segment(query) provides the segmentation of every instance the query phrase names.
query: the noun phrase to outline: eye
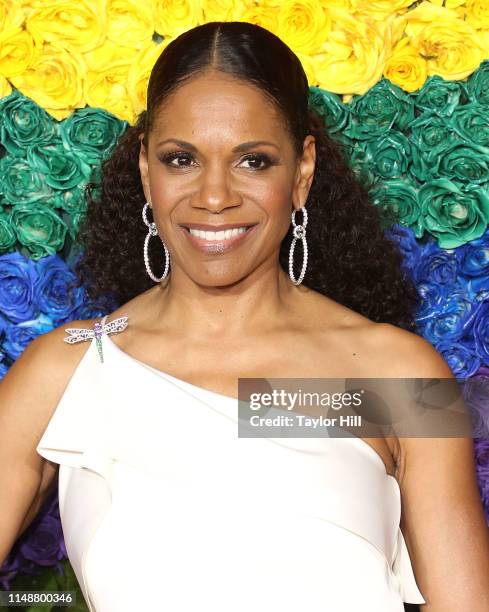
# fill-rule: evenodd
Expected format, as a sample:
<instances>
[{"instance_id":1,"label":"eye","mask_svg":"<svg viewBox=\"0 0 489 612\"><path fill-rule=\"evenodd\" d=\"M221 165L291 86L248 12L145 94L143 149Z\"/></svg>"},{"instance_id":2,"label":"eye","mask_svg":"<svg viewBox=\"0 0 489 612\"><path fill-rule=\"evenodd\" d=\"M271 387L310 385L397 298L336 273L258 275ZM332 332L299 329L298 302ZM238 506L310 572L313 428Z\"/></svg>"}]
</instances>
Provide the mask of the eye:
<instances>
[{"instance_id":1,"label":"eye","mask_svg":"<svg viewBox=\"0 0 489 612\"><path fill-rule=\"evenodd\" d=\"M182 164L178 163L177 164L171 163L175 160L187 160L187 161L192 159L192 155L182 151L174 152L163 155L159 160L170 167L177 168L183 168L190 167L186 164Z\"/></svg>"},{"instance_id":2,"label":"eye","mask_svg":"<svg viewBox=\"0 0 489 612\"><path fill-rule=\"evenodd\" d=\"M272 163L272 162L268 155L262 153L258 154L251 154L247 155L242 159L245 161L251 161L256 164L263 163L266 165L260 167L258 166L252 167L249 169L258 170L263 170L269 167Z\"/></svg>"}]
</instances>

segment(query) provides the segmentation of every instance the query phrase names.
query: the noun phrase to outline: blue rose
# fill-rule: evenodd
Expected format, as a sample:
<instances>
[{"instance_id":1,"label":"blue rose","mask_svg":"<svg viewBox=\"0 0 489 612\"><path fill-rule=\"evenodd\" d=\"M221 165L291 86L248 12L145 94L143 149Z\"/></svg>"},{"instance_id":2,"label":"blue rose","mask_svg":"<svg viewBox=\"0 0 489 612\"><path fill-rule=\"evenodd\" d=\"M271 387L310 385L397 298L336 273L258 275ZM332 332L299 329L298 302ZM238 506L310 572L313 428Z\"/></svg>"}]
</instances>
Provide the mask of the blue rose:
<instances>
[{"instance_id":1,"label":"blue rose","mask_svg":"<svg viewBox=\"0 0 489 612\"><path fill-rule=\"evenodd\" d=\"M477 354L472 346L462 342L454 342L451 340L445 340L437 343L436 347L437 351L441 354L449 366L454 376L464 378L472 376L479 368L481 364L480 358Z\"/></svg>"},{"instance_id":2,"label":"blue rose","mask_svg":"<svg viewBox=\"0 0 489 612\"><path fill-rule=\"evenodd\" d=\"M445 286L427 281L417 284L417 290L420 295L422 300L420 306L417 311L415 317L417 323L422 324L427 320L435 317L436 312L440 310L447 297L447 291Z\"/></svg>"},{"instance_id":3,"label":"blue rose","mask_svg":"<svg viewBox=\"0 0 489 612\"><path fill-rule=\"evenodd\" d=\"M478 309L468 298L464 291L460 287L450 293L446 301L442 304L441 309L435 312L433 317L427 320L425 327L425 332L432 343L436 345L443 340L459 341L466 334L469 327L470 327Z\"/></svg>"},{"instance_id":4,"label":"blue rose","mask_svg":"<svg viewBox=\"0 0 489 612\"><path fill-rule=\"evenodd\" d=\"M83 301L84 296L84 292L83 288L68 290L69 283L75 281L75 275L61 258L56 254L44 258L39 260L37 270L37 278L35 282L34 293L39 309L57 323L73 319L72 314L80 305Z\"/></svg>"},{"instance_id":5,"label":"blue rose","mask_svg":"<svg viewBox=\"0 0 489 612\"><path fill-rule=\"evenodd\" d=\"M457 257L455 252L451 250L440 249L434 240L430 240L421 250L419 264L415 271L415 278L417 282L427 282L439 284L455 284L457 279L458 271Z\"/></svg>"},{"instance_id":6,"label":"blue rose","mask_svg":"<svg viewBox=\"0 0 489 612\"><path fill-rule=\"evenodd\" d=\"M485 275L470 279L467 284L467 293L469 297L472 301L481 302L485 300L489 300L489 275Z\"/></svg>"},{"instance_id":7,"label":"blue rose","mask_svg":"<svg viewBox=\"0 0 489 612\"><path fill-rule=\"evenodd\" d=\"M489 229L482 236L463 245L456 249L456 254L461 274L467 277L473 277L484 276L489 277Z\"/></svg>"},{"instance_id":8,"label":"blue rose","mask_svg":"<svg viewBox=\"0 0 489 612\"><path fill-rule=\"evenodd\" d=\"M63 538L63 534L61 524L59 520L49 515L44 515L36 526L35 530L33 530L31 536L24 541L20 548L21 554L27 559L40 565L51 566L64 557L60 553L60 543Z\"/></svg>"},{"instance_id":9,"label":"blue rose","mask_svg":"<svg viewBox=\"0 0 489 612\"><path fill-rule=\"evenodd\" d=\"M489 365L489 301L484 301L479 304L469 332L473 335L476 349L485 365Z\"/></svg>"},{"instance_id":10,"label":"blue rose","mask_svg":"<svg viewBox=\"0 0 489 612\"><path fill-rule=\"evenodd\" d=\"M417 267L420 259L421 250L413 232L411 229L400 224L395 224L384 231L384 235L391 241L397 244L403 258L403 267L412 274Z\"/></svg>"},{"instance_id":11,"label":"blue rose","mask_svg":"<svg viewBox=\"0 0 489 612\"><path fill-rule=\"evenodd\" d=\"M19 252L15 251L0 257L0 312L8 318L12 323L19 323L24 321L31 320L38 316L39 310L34 298L34 286L37 275L36 270L35 263L31 260L22 256Z\"/></svg>"},{"instance_id":12,"label":"blue rose","mask_svg":"<svg viewBox=\"0 0 489 612\"><path fill-rule=\"evenodd\" d=\"M31 341L35 338L53 329L53 323L51 319L42 313L36 320L24 321L15 325L11 325L7 329L5 342L3 344L3 349L10 358L15 361L22 353Z\"/></svg>"}]
</instances>

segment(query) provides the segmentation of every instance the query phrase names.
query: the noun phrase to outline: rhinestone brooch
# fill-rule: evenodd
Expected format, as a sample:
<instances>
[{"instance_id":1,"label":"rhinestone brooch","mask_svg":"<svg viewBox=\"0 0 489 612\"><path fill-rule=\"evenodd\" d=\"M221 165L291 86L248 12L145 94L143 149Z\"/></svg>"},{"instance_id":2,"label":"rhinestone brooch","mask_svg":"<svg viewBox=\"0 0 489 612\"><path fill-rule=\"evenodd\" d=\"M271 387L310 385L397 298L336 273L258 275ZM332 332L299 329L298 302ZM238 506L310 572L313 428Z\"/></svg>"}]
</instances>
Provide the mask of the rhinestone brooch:
<instances>
[{"instance_id":1,"label":"rhinestone brooch","mask_svg":"<svg viewBox=\"0 0 489 612\"><path fill-rule=\"evenodd\" d=\"M83 341L91 340L95 338L97 348L101 362L103 363L102 341L101 339L103 334L108 334L123 331L127 326L128 316L123 316L103 325L99 321L94 324L93 329L79 328L67 328L64 330L70 334L62 340L66 342L72 344Z\"/></svg>"}]
</instances>

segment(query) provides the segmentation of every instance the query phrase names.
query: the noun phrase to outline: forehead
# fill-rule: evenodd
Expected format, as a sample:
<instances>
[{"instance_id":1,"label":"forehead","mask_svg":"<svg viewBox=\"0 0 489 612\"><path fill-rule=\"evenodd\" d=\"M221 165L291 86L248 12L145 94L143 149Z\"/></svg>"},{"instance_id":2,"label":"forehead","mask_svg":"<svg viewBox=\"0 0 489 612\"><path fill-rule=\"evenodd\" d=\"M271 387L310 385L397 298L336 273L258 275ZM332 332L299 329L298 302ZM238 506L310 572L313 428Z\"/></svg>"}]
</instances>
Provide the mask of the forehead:
<instances>
[{"instance_id":1,"label":"forehead","mask_svg":"<svg viewBox=\"0 0 489 612\"><path fill-rule=\"evenodd\" d=\"M160 136L174 134L177 130L181 138L185 135L210 139L214 135L222 140L226 133L236 139L254 134L258 136L272 138L278 141L286 140L288 136L285 130L282 115L276 106L257 86L221 73L211 73L194 77L182 84L167 98L156 112L152 131Z\"/></svg>"}]
</instances>

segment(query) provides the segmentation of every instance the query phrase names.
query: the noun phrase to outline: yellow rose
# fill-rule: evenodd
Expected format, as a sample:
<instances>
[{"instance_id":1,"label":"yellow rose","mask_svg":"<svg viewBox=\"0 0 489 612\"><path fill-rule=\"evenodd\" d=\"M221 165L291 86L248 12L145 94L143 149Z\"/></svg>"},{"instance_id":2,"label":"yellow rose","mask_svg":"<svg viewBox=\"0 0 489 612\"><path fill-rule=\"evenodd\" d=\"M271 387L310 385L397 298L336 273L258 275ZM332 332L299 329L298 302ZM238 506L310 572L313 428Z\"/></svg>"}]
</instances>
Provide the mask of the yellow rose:
<instances>
[{"instance_id":1,"label":"yellow rose","mask_svg":"<svg viewBox=\"0 0 489 612\"><path fill-rule=\"evenodd\" d=\"M465 78L475 70L484 58L485 51L478 34L468 23L458 18L454 10L443 7L439 7L429 2L424 2L411 12L404 16L407 23L405 32L422 57L427 60L428 75L438 75L447 80L456 80Z\"/></svg>"},{"instance_id":2,"label":"yellow rose","mask_svg":"<svg viewBox=\"0 0 489 612\"><path fill-rule=\"evenodd\" d=\"M0 38L0 74L8 78L22 74L30 66L39 50L35 45L32 37L27 31L19 29L8 36Z\"/></svg>"},{"instance_id":3,"label":"yellow rose","mask_svg":"<svg viewBox=\"0 0 489 612\"><path fill-rule=\"evenodd\" d=\"M253 4L244 11L241 20L250 23L260 26L277 35L278 25L277 15L278 11L275 6L270 6L267 2L257 5Z\"/></svg>"},{"instance_id":4,"label":"yellow rose","mask_svg":"<svg viewBox=\"0 0 489 612\"><path fill-rule=\"evenodd\" d=\"M135 115L139 115L142 111L146 109L147 99L147 88L150 75L154 65L166 46L170 43L170 39L165 39L162 43L156 44L152 41L144 48L139 51L129 69L127 84L131 103Z\"/></svg>"},{"instance_id":5,"label":"yellow rose","mask_svg":"<svg viewBox=\"0 0 489 612\"><path fill-rule=\"evenodd\" d=\"M127 47L118 45L106 39L103 44L84 54L85 61L89 70L95 71L108 69L113 64L117 64L126 63L128 69L134 57L134 50Z\"/></svg>"},{"instance_id":6,"label":"yellow rose","mask_svg":"<svg viewBox=\"0 0 489 612\"><path fill-rule=\"evenodd\" d=\"M4 37L8 37L11 35L21 27L25 19L24 12L20 3L16 0L0 0L0 42Z\"/></svg>"},{"instance_id":7,"label":"yellow rose","mask_svg":"<svg viewBox=\"0 0 489 612\"><path fill-rule=\"evenodd\" d=\"M6 78L4 77L0 76L0 98L10 95L11 92L12 94L12 88L10 84Z\"/></svg>"},{"instance_id":8,"label":"yellow rose","mask_svg":"<svg viewBox=\"0 0 489 612\"><path fill-rule=\"evenodd\" d=\"M478 33L480 40L481 45L484 49L484 56L485 58L489 58L489 29L485 29L487 30L479 30Z\"/></svg>"},{"instance_id":9,"label":"yellow rose","mask_svg":"<svg viewBox=\"0 0 489 612\"><path fill-rule=\"evenodd\" d=\"M410 39L406 37L400 40L387 60L385 65L383 74L386 78L406 91L411 92L418 90L424 83L427 77L427 62L419 54L417 49L410 44Z\"/></svg>"},{"instance_id":10,"label":"yellow rose","mask_svg":"<svg viewBox=\"0 0 489 612\"><path fill-rule=\"evenodd\" d=\"M26 21L26 28L33 36L36 41L40 43L45 41L57 43L69 49L73 49L80 52L85 52L101 44L105 37L106 22L105 15L105 2L101 0L48 0L32 9Z\"/></svg>"},{"instance_id":11,"label":"yellow rose","mask_svg":"<svg viewBox=\"0 0 489 612\"><path fill-rule=\"evenodd\" d=\"M333 27L322 47L320 53L314 55L316 76L320 87L339 94L364 94L381 78L386 57L390 54L392 36L390 20L385 24L360 20L348 11L343 9L330 7L329 11Z\"/></svg>"},{"instance_id":12,"label":"yellow rose","mask_svg":"<svg viewBox=\"0 0 489 612\"><path fill-rule=\"evenodd\" d=\"M465 7L465 19L471 26L477 29L484 29L489 28L489 0L466 0Z\"/></svg>"},{"instance_id":13,"label":"yellow rose","mask_svg":"<svg viewBox=\"0 0 489 612\"><path fill-rule=\"evenodd\" d=\"M187 0L153 0L154 27L157 32L165 37L175 38L181 33L203 22L203 16L200 2L190 2Z\"/></svg>"},{"instance_id":14,"label":"yellow rose","mask_svg":"<svg viewBox=\"0 0 489 612\"><path fill-rule=\"evenodd\" d=\"M94 71L88 70L85 82L85 97L86 101L89 106L102 108L118 117L131 123L134 123L134 113L127 89L128 75L129 65L125 62L119 63L112 63L110 67Z\"/></svg>"},{"instance_id":15,"label":"yellow rose","mask_svg":"<svg viewBox=\"0 0 489 612\"><path fill-rule=\"evenodd\" d=\"M107 0L107 37L116 44L137 49L141 48L148 40L152 38L154 31L153 9L151 4L151 0Z\"/></svg>"},{"instance_id":16,"label":"yellow rose","mask_svg":"<svg viewBox=\"0 0 489 612\"><path fill-rule=\"evenodd\" d=\"M83 80L85 76L87 67L81 55L73 51L69 53L62 47L53 43L46 43L27 70L22 74L11 78L11 83L25 95L31 98L40 106L46 109L61 110L79 108L85 105L83 94Z\"/></svg>"},{"instance_id":17,"label":"yellow rose","mask_svg":"<svg viewBox=\"0 0 489 612\"><path fill-rule=\"evenodd\" d=\"M331 20L328 12L315 0L285 0L280 6L278 14L278 27L277 34L295 53L300 52L304 54L313 53L319 49L323 42L327 39L331 26Z\"/></svg>"},{"instance_id":18,"label":"yellow rose","mask_svg":"<svg viewBox=\"0 0 489 612\"><path fill-rule=\"evenodd\" d=\"M203 12L203 22L220 21L242 21L241 16L244 12L252 3L248 0L244 1L240 0L200 0L199 3Z\"/></svg>"},{"instance_id":19,"label":"yellow rose","mask_svg":"<svg viewBox=\"0 0 489 612\"><path fill-rule=\"evenodd\" d=\"M318 78L316 75L314 58L309 55L298 53L296 54L302 65L307 78L309 88L310 86L319 86Z\"/></svg>"},{"instance_id":20,"label":"yellow rose","mask_svg":"<svg viewBox=\"0 0 489 612\"><path fill-rule=\"evenodd\" d=\"M368 1L364 0L350 0L352 10L361 14L366 14L370 15L376 19L384 19L385 17L405 11L415 0L372 0Z\"/></svg>"}]
</instances>

